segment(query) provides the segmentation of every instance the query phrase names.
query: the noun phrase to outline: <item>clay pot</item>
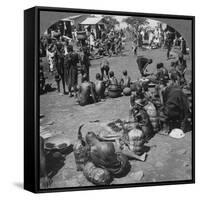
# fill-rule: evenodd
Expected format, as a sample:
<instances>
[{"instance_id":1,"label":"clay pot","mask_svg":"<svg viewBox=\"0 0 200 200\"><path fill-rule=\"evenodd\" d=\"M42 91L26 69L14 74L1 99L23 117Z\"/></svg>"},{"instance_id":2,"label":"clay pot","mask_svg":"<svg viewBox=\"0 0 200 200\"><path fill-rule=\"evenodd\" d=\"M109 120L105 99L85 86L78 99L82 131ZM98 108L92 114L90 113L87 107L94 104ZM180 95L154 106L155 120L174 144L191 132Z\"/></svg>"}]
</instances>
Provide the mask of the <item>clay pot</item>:
<instances>
[{"instance_id":1,"label":"clay pot","mask_svg":"<svg viewBox=\"0 0 200 200\"><path fill-rule=\"evenodd\" d=\"M108 92L108 96L111 98L116 98L121 96L122 90L120 86L112 85L110 87L109 85Z\"/></svg>"}]
</instances>

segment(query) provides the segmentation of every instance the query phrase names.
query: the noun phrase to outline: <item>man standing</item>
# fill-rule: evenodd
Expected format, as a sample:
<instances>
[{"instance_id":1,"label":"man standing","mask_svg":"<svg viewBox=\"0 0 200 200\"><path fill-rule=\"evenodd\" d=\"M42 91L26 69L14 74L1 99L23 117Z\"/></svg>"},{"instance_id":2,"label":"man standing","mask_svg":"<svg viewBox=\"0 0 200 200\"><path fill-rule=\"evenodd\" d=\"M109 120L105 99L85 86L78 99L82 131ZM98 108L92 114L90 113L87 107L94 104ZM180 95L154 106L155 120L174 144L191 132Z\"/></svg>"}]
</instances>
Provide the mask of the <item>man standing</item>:
<instances>
[{"instance_id":1,"label":"man standing","mask_svg":"<svg viewBox=\"0 0 200 200\"><path fill-rule=\"evenodd\" d=\"M72 97L72 92L71 88L73 87L73 89L76 97L77 88L78 76L78 70L77 65L79 62L79 58L78 54L73 51L73 46L69 45L67 48L68 53L65 58L65 66L66 70L65 75L65 79L68 86L69 92L69 96Z\"/></svg>"},{"instance_id":2,"label":"man standing","mask_svg":"<svg viewBox=\"0 0 200 200\"><path fill-rule=\"evenodd\" d=\"M63 94L66 94L65 85L65 80L64 65L64 49L62 43L57 43L57 48L55 56L56 69L58 74L61 79L63 88ZM59 81L56 80L59 80L55 78L57 83L58 89L59 93L60 91L60 86Z\"/></svg>"},{"instance_id":3,"label":"man standing","mask_svg":"<svg viewBox=\"0 0 200 200\"><path fill-rule=\"evenodd\" d=\"M176 62L176 68L179 75L179 82L180 86L186 85L187 83L186 79L185 78L185 73L187 68L187 64L185 59L184 58L183 54L181 54L178 56L178 60Z\"/></svg>"},{"instance_id":4,"label":"man standing","mask_svg":"<svg viewBox=\"0 0 200 200\"><path fill-rule=\"evenodd\" d=\"M146 69L148 65L152 63L152 59L149 59L142 56L138 56L136 62L137 64L142 77L144 76L148 76L148 74L146 74Z\"/></svg>"},{"instance_id":5,"label":"man standing","mask_svg":"<svg viewBox=\"0 0 200 200\"><path fill-rule=\"evenodd\" d=\"M101 75L103 79L104 77L104 71L106 75L106 79L110 78L109 77L109 69L110 71L109 62L107 59L103 59L100 65Z\"/></svg>"},{"instance_id":6,"label":"man standing","mask_svg":"<svg viewBox=\"0 0 200 200\"><path fill-rule=\"evenodd\" d=\"M87 78L88 82L89 80L89 67L91 66L89 56L89 51L87 47L83 47L83 50L82 48L83 53L81 55L81 61L82 71L82 75L85 74Z\"/></svg>"},{"instance_id":7,"label":"man standing","mask_svg":"<svg viewBox=\"0 0 200 200\"><path fill-rule=\"evenodd\" d=\"M165 45L166 43L167 53L167 59L171 58L170 57L170 52L172 48L173 42L172 35L169 31L167 34L166 42Z\"/></svg>"}]
</instances>

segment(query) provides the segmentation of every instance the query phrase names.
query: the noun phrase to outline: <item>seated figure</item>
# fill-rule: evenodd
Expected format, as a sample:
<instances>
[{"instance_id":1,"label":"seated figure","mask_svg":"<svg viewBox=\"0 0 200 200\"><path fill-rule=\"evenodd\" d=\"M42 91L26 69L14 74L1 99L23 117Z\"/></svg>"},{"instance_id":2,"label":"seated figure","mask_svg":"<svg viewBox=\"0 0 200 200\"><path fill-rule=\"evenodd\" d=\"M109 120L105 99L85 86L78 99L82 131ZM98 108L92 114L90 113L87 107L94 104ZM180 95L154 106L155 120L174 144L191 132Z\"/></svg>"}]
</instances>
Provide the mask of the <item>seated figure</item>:
<instances>
[{"instance_id":1,"label":"seated figure","mask_svg":"<svg viewBox=\"0 0 200 200\"><path fill-rule=\"evenodd\" d=\"M123 76L120 82L120 84L123 89L127 87L130 88L131 79L129 75L128 77L127 70L124 70L123 72Z\"/></svg>"},{"instance_id":2,"label":"seated figure","mask_svg":"<svg viewBox=\"0 0 200 200\"><path fill-rule=\"evenodd\" d=\"M101 99L105 98L105 92L106 86L105 81L103 81L100 74L98 73L96 74L95 89L96 95L97 95L99 99Z\"/></svg>"},{"instance_id":3,"label":"seated figure","mask_svg":"<svg viewBox=\"0 0 200 200\"><path fill-rule=\"evenodd\" d=\"M101 168L106 169L114 176L120 176L124 174L129 169L130 165L128 161L127 157L120 153L117 153L115 150L114 144L111 142L100 142L94 132L88 132L86 136L86 141L90 148L90 156L91 160L95 165L96 166Z\"/></svg>"},{"instance_id":4,"label":"seated figure","mask_svg":"<svg viewBox=\"0 0 200 200\"><path fill-rule=\"evenodd\" d=\"M97 102L97 100L95 92L95 87L93 83L88 81L87 78L87 76L83 76L82 78L82 82L79 87L78 90L77 100L79 104L79 105L83 106L89 104Z\"/></svg>"},{"instance_id":5,"label":"seated figure","mask_svg":"<svg viewBox=\"0 0 200 200\"><path fill-rule=\"evenodd\" d=\"M184 131L186 130L188 123L188 118L190 113L189 104L187 97L179 87L171 85L164 88L163 89L160 93L161 102L163 106L163 109L160 115L162 118L165 125L166 130L164 131L169 132L171 129L176 128L180 128Z\"/></svg>"}]
</instances>

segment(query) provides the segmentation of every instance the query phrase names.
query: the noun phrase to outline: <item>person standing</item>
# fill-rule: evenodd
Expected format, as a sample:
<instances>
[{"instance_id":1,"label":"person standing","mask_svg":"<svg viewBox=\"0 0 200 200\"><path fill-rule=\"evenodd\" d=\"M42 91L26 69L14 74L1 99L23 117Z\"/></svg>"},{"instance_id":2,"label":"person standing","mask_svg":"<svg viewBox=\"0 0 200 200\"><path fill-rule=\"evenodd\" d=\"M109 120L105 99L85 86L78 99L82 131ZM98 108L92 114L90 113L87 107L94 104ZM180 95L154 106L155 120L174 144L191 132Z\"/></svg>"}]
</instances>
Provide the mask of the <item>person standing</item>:
<instances>
[{"instance_id":1,"label":"person standing","mask_svg":"<svg viewBox=\"0 0 200 200\"><path fill-rule=\"evenodd\" d=\"M65 66L66 70L65 74L65 79L68 86L69 94L70 98L71 97L73 96L72 92L72 88L73 88L75 96L76 96L77 90L78 74L78 70L77 65L79 62L79 58L78 54L73 51L73 46L71 45L70 44L67 48L68 53L65 57Z\"/></svg>"},{"instance_id":2,"label":"person standing","mask_svg":"<svg viewBox=\"0 0 200 200\"><path fill-rule=\"evenodd\" d=\"M182 54L184 54L185 56L186 52L186 42L182 36L181 38L181 42L180 47L181 45L181 50Z\"/></svg>"},{"instance_id":3,"label":"person standing","mask_svg":"<svg viewBox=\"0 0 200 200\"><path fill-rule=\"evenodd\" d=\"M63 89L63 93L64 95L66 94L65 85L65 80L64 65L64 47L62 43L60 41L58 44L57 42L57 47L55 57L56 69L58 74L62 82ZM57 83L58 88L58 92L60 92L60 87L58 79L60 79L57 77L55 77L55 79Z\"/></svg>"},{"instance_id":4,"label":"person standing","mask_svg":"<svg viewBox=\"0 0 200 200\"><path fill-rule=\"evenodd\" d=\"M102 78L104 78L104 71L106 76L105 77L107 80L109 77L109 72L110 68L109 65L109 61L107 59L103 59L100 65L101 75Z\"/></svg>"},{"instance_id":5,"label":"person standing","mask_svg":"<svg viewBox=\"0 0 200 200\"><path fill-rule=\"evenodd\" d=\"M89 50L87 47L83 47L81 57L80 55L81 59L82 73L82 77L85 73L86 77L87 81L91 80L89 78L89 67L91 66L89 56L90 55Z\"/></svg>"},{"instance_id":6,"label":"person standing","mask_svg":"<svg viewBox=\"0 0 200 200\"><path fill-rule=\"evenodd\" d=\"M171 58L170 57L170 53L173 45L173 40L170 32L168 32L167 35L166 42L165 42L167 50L167 59Z\"/></svg>"}]
</instances>

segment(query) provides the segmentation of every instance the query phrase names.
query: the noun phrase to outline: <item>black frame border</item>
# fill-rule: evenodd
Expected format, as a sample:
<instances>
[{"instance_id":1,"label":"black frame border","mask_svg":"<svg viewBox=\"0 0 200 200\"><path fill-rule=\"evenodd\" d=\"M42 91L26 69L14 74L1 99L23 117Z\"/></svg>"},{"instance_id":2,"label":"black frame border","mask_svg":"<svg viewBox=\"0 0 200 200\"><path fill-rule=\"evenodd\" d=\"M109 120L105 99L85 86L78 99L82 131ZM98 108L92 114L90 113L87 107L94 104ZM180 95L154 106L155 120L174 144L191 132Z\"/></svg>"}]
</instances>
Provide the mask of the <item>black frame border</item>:
<instances>
[{"instance_id":1,"label":"black frame border","mask_svg":"<svg viewBox=\"0 0 200 200\"><path fill-rule=\"evenodd\" d=\"M92 10L72 8L46 7L34 7L24 11L24 188L35 193L58 192L91 190L102 189L111 189L124 188L148 186L174 185L179 184L188 184L195 183L195 16L165 14L145 13L101 10ZM183 19L192 21L192 50L191 48L192 56L192 123L192 179L190 180L171 181L153 182L143 183L121 184L105 186L94 186L72 187L62 188L44 189L40 189L40 183L39 170L40 166L39 157L39 132L40 134L39 126L40 122L39 120L40 102L38 78L39 74L38 66L39 62L39 50L38 52L40 33L40 11L63 12L68 12L88 14L106 14L111 15L132 16L136 16L154 18ZM31 67L28 71L27 66ZM34 33L34 36L29 33Z\"/></svg>"}]
</instances>

